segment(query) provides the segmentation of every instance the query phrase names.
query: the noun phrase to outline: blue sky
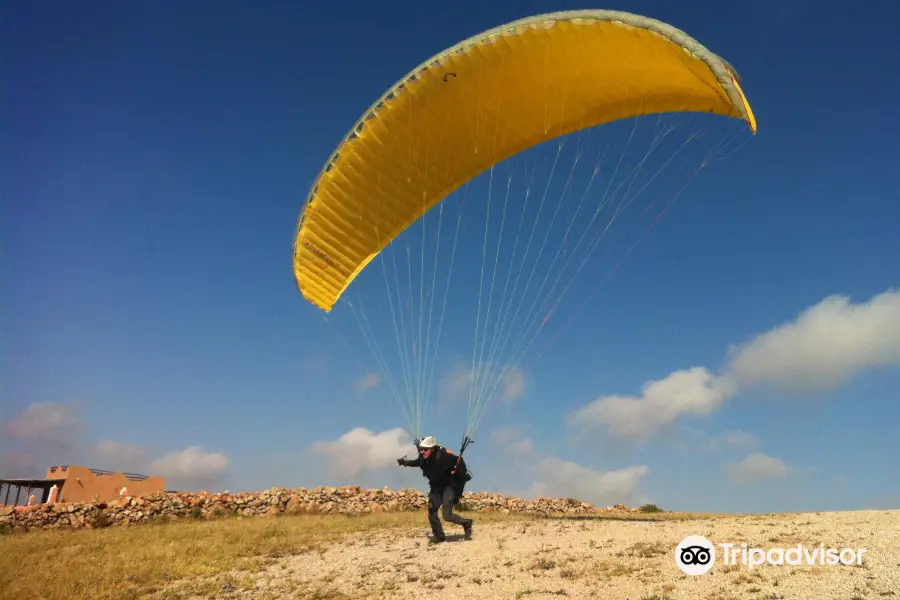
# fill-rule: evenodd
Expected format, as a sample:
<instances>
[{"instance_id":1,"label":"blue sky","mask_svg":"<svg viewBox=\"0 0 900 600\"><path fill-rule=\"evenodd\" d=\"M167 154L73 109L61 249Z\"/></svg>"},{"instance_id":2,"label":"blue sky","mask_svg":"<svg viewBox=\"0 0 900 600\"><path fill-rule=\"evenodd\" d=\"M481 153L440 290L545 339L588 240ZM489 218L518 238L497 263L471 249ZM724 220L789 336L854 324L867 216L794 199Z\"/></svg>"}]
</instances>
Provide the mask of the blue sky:
<instances>
[{"instance_id":1,"label":"blue sky","mask_svg":"<svg viewBox=\"0 0 900 600\"><path fill-rule=\"evenodd\" d=\"M307 190L340 138L378 96L419 62L472 34L526 15L586 7L570 1L486 2L459 0L452 3L127 3L29 3L6 8L3 140L4 339L1 467L10 474L37 474L57 462L165 473L176 487L239 490L354 482L375 486L422 485L421 477L390 466L412 439L380 376L372 389L377 370L347 310L336 309L328 321L297 292L290 268L291 240ZM736 153L700 175L540 358L519 366L509 402L498 402L479 427L467 456L477 477L470 489L580 497L598 503L651 501L676 510L757 511L897 507L900 502L900 403L900 235L900 174L897 143L900 54L892 28L900 7L860 5L842 14L812 2L760 2L734 9L714 2L674 3L645 1L609 6L663 20L684 30L737 67L760 131ZM450 397L471 359L473 318L462 309L448 313L426 431L455 448L465 427L465 407ZM689 160L658 196L639 199L648 210L623 223L572 293L580 301L628 249L689 172ZM469 270L451 285L453 307L466 306L478 284ZM475 225L462 231L465 246L481 248ZM378 282L368 272L357 290L365 298ZM798 320L797 325L760 339L754 337ZM372 318L390 319L374 299ZM710 116L710 130L726 128Z\"/></svg>"}]
</instances>

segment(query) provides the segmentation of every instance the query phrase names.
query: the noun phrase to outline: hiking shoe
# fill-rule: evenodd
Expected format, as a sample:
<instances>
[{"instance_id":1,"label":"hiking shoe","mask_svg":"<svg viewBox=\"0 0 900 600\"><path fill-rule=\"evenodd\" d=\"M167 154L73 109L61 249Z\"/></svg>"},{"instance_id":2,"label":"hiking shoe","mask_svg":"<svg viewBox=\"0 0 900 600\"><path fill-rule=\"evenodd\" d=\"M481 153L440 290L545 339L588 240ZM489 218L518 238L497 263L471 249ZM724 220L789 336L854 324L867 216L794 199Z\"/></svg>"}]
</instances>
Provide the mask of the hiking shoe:
<instances>
[{"instance_id":1,"label":"hiking shoe","mask_svg":"<svg viewBox=\"0 0 900 600\"><path fill-rule=\"evenodd\" d=\"M470 520L469 522L463 525L463 527L464 535L465 539L471 539L473 527L473 521Z\"/></svg>"},{"instance_id":2,"label":"hiking shoe","mask_svg":"<svg viewBox=\"0 0 900 600\"><path fill-rule=\"evenodd\" d=\"M428 538L429 544L436 544L441 543L446 541L446 539L443 535L439 537L434 535L429 535Z\"/></svg>"}]
</instances>

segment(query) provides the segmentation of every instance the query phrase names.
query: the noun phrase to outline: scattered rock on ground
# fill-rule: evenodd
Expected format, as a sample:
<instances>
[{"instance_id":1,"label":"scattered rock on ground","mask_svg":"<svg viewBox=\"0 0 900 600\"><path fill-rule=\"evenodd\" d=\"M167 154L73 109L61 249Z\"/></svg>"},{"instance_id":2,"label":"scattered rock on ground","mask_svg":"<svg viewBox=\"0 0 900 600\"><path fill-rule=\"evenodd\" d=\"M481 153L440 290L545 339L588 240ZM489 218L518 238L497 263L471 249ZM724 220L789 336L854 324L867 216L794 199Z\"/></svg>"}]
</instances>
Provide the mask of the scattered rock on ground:
<instances>
[{"instance_id":1,"label":"scattered rock on ground","mask_svg":"<svg viewBox=\"0 0 900 600\"><path fill-rule=\"evenodd\" d=\"M287 489L275 488L261 492L245 493L170 492L123 498L108 502L62 503L29 507L0 507L0 529L19 531L59 528L93 528L140 523L164 518L206 518L224 516L271 516L281 514L344 514L348 515L423 510L427 502L426 495L418 490L363 489L358 486L320 487L313 489ZM590 514L609 511L637 511L622 505L600 508L572 499L543 498L527 500L486 492L466 492L461 499L461 508L477 512L496 511L508 513L545 514Z\"/></svg>"}]
</instances>

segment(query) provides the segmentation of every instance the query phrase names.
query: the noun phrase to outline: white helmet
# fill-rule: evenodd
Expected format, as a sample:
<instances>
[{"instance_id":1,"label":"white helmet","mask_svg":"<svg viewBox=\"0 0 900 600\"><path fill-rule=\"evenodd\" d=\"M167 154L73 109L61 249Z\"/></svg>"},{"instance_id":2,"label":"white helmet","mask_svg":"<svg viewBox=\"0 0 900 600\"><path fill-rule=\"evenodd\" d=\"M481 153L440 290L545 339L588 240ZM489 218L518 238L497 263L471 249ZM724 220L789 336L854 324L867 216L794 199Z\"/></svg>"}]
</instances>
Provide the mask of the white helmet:
<instances>
[{"instance_id":1,"label":"white helmet","mask_svg":"<svg viewBox=\"0 0 900 600\"><path fill-rule=\"evenodd\" d=\"M432 436L427 436L419 442L419 448L431 448L436 447L437 443L436 439Z\"/></svg>"}]
</instances>

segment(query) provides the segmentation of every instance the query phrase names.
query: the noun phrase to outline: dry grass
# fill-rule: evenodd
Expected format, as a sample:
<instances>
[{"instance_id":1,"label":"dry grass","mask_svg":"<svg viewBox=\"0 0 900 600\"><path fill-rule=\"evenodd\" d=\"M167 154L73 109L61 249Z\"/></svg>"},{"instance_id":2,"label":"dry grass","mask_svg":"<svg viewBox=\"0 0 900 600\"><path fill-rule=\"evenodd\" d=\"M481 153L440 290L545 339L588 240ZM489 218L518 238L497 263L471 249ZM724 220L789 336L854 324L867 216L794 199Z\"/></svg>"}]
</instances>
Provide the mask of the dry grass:
<instances>
[{"instance_id":1,"label":"dry grass","mask_svg":"<svg viewBox=\"0 0 900 600\"><path fill-rule=\"evenodd\" d=\"M0 599L30 600L83 599L95 600L140 598L175 580L205 578L235 571L254 571L281 557L319 551L345 534L421 525L422 515L418 513L399 513L360 518L333 516L307 516L190 521L79 531L48 531L0 537ZM219 585L240 587L240 581L226 581Z\"/></svg>"},{"instance_id":2,"label":"dry grass","mask_svg":"<svg viewBox=\"0 0 900 600\"><path fill-rule=\"evenodd\" d=\"M357 517L334 515L308 515L271 518L239 518L204 521L180 521L82 531L59 530L0 536L0 600L123 600L146 597L179 580L191 581L191 594L207 596L215 590L241 589L243 579L230 574L243 571L250 573L260 570L282 557L322 551L347 534L423 526L423 512L405 512ZM524 516L488 513L477 516L481 523L529 520ZM332 592L321 590L318 598L340 598Z\"/></svg>"},{"instance_id":3,"label":"dry grass","mask_svg":"<svg viewBox=\"0 0 900 600\"><path fill-rule=\"evenodd\" d=\"M52 531L0 536L0 600L101 600L147 598L162 600L270 600L293 598L328 600L414 598L438 594L450 600L566 596L570 599L596 597L602 590L623 597L665 600L699 594L714 600L770 600L780 597L847 599L854 597L900 599L894 576L900 563L895 544L900 512L833 514L808 523L793 515L740 516L661 513L619 513L582 517L562 516L547 518L479 512L474 541L430 547L423 538L428 526L423 511L354 517L321 515L185 521L83 531ZM873 563L865 569L768 568L750 572L738 567L716 566L711 575L692 581L680 575L671 564L671 552L678 540L689 532L727 539L829 541L851 534L865 537Z\"/></svg>"}]
</instances>

